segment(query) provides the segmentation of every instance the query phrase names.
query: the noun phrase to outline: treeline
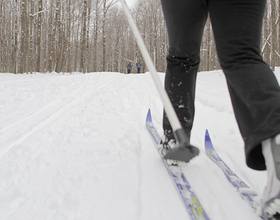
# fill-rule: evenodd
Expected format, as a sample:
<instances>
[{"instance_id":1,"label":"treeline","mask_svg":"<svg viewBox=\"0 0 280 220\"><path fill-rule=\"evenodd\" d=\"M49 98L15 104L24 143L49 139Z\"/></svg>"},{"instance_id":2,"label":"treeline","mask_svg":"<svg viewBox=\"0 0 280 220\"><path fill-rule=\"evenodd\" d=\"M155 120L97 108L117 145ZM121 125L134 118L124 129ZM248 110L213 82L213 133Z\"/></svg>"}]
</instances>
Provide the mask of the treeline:
<instances>
[{"instance_id":1,"label":"treeline","mask_svg":"<svg viewBox=\"0 0 280 220\"><path fill-rule=\"evenodd\" d=\"M0 72L19 73L46 72L98 72L103 71L126 72L126 67L128 62L136 63L141 62L143 66L142 71L146 72L146 68L141 54L137 46L132 33L122 10L117 0L0 0ZM168 50L168 39L160 3L160 0L138 0L131 9L136 22L158 71L164 72L166 64L165 58ZM264 58L272 67L279 66L279 54L280 50L279 39L280 32L279 25L279 0L272 0L268 2L264 23L262 49ZM201 49L201 70L208 70L219 69L210 22L206 26Z\"/></svg>"},{"instance_id":2,"label":"treeline","mask_svg":"<svg viewBox=\"0 0 280 220\"><path fill-rule=\"evenodd\" d=\"M267 5L266 9L263 23L263 27L261 47L261 53L264 59L272 68L274 70L276 66L280 66L280 30L279 26L280 6L280 0L267 0ZM211 70L220 69L220 67L216 53L215 44L213 35L211 25L208 19L204 32L201 50L201 61L200 70L206 71Z\"/></svg>"}]
</instances>

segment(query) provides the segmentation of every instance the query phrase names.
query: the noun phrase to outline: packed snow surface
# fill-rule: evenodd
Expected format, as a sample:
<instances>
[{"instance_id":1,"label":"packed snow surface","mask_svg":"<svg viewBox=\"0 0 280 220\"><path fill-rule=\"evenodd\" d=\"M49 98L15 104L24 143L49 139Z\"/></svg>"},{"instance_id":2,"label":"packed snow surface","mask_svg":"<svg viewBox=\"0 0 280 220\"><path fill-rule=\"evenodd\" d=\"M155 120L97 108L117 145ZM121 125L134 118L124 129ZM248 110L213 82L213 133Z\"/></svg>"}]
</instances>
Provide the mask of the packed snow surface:
<instances>
[{"instance_id":1,"label":"packed snow surface","mask_svg":"<svg viewBox=\"0 0 280 220\"><path fill-rule=\"evenodd\" d=\"M185 220L190 218L161 160L145 127L145 117L150 107L155 126L161 135L162 104L149 73L143 74L128 74L102 72L86 74L25 74L21 75L7 74L0 74L0 219L17 220L43 220L47 219L62 220L67 219L90 220L168 220L172 219ZM200 201L210 219L219 220L255 220L260 219L229 183L221 171L206 155L204 149L204 131L208 129L217 152L232 170L251 187L261 194L266 184L266 173L254 171L246 166L243 143L236 123L227 89L225 78L221 71L198 73L196 100L196 116L191 138L191 143L199 147L201 154L185 166L185 175ZM164 81L164 73L159 73L160 79Z\"/></svg>"}]
</instances>

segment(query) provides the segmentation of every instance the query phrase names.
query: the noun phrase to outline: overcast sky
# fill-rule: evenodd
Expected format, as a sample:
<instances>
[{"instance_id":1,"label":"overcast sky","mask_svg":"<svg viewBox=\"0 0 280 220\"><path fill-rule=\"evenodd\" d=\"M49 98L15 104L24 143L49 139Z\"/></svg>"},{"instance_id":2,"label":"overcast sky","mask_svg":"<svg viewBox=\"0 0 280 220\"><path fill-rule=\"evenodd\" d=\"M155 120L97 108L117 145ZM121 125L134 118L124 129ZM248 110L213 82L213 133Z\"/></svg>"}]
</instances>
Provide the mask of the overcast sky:
<instances>
[{"instance_id":1,"label":"overcast sky","mask_svg":"<svg viewBox=\"0 0 280 220\"><path fill-rule=\"evenodd\" d=\"M134 0L125 0L128 6L132 6L130 5L134 4L132 3L136 1Z\"/></svg>"}]
</instances>

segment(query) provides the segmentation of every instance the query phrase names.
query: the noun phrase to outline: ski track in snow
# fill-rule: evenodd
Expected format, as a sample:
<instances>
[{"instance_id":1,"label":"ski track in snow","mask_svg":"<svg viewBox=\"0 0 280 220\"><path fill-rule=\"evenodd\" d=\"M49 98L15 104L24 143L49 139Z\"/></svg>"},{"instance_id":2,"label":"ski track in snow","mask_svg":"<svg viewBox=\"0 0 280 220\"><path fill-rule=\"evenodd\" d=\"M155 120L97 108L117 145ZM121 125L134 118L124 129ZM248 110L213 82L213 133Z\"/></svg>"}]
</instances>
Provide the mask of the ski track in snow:
<instances>
[{"instance_id":1,"label":"ski track in snow","mask_svg":"<svg viewBox=\"0 0 280 220\"><path fill-rule=\"evenodd\" d=\"M149 74L138 74L102 73L80 74L44 74L24 75L0 74L0 215L0 219L98 219L146 220L190 219L146 130L144 123L147 111L151 109L155 126L161 134L162 104ZM200 155L185 165L185 174L210 219L221 220L255 220L259 219L251 210L248 204L243 201L218 168L209 160L204 152L204 139L205 129L209 130L214 145L221 158L251 187L261 193L266 181L265 172L257 172L246 167L242 140L234 116L224 77L221 71L198 73L196 104L196 116L192 133L191 141L201 149ZM163 82L164 76L161 72L160 77Z\"/></svg>"}]
</instances>

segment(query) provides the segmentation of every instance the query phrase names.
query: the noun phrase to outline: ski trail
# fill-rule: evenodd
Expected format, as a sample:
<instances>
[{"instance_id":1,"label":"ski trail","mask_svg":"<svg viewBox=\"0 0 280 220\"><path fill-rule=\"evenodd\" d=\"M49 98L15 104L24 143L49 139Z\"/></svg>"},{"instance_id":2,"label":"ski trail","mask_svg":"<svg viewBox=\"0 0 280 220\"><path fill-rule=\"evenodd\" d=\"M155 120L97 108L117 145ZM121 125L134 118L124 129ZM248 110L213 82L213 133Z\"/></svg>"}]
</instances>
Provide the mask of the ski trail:
<instances>
[{"instance_id":1,"label":"ski trail","mask_svg":"<svg viewBox=\"0 0 280 220\"><path fill-rule=\"evenodd\" d=\"M149 74L126 74L101 72L103 73L77 74L60 76L45 74L1 76L0 85L0 152L2 156L0 162L0 212L1 220L22 219L106 219L168 220L172 219L181 220L189 219L185 209L146 130L144 122L148 108L152 109L156 127L162 135L162 104ZM247 168L244 161L243 146L234 117L229 108L228 97L223 95L226 91L223 77L214 72L198 74L198 83L196 117L192 134L192 142L201 149L201 155L187 164L185 174L210 219L221 220L257 219L228 182L223 173L204 154L204 136L206 127L211 133L211 137L219 154L234 170L241 177L250 179L247 184L263 186L266 176L257 175ZM165 74L160 74L162 80ZM10 82L1 79L7 78Z\"/></svg>"},{"instance_id":2,"label":"ski trail","mask_svg":"<svg viewBox=\"0 0 280 220\"><path fill-rule=\"evenodd\" d=\"M61 114L71 107L71 104L73 104L73 100L68 98L57 103L46 106L40 110L32 114L17 122L8 125L1 130L0 140L2 147L0 147L0 158L5 154L12 148L17 145L21 143L26 139L37 131L56 120Z\"/></svg>"},{"instance_id":3,"label":"ski trail","mask_svg":"<svg viewBox=\"0 0 280 220\"><path fill-rule=\"evenodd\" d=\"M62 114L70 109L73 105L77 105L91 96L92 96L92 92L87 92L92 90L93 86L97 85L99 86L93 90L96 92L107 86L114 81L114 78L105 83L100 85L100 83L91 84L86 83L81 87L76 88L69 93L66 97L62 97L44 106L40 109L30 114L26 115L21 119L2 126L0 130L0 143L1 141L0 150L0 158L4 155L11 149L15 146L21 143L36 132L54 121L59 118ZM39 82L39 79L35 80ZM88 82L91 82L90 78Z\"/></svg>"}]
</instances>

